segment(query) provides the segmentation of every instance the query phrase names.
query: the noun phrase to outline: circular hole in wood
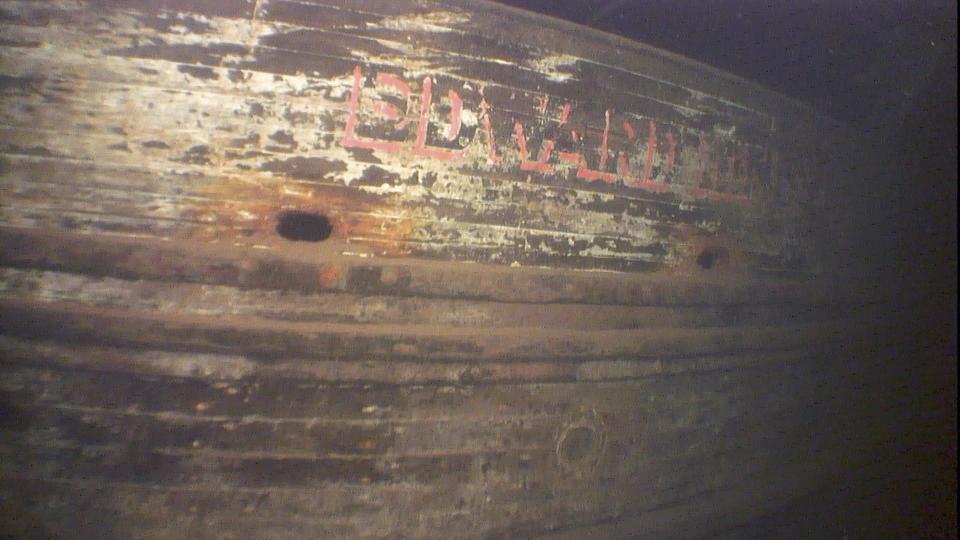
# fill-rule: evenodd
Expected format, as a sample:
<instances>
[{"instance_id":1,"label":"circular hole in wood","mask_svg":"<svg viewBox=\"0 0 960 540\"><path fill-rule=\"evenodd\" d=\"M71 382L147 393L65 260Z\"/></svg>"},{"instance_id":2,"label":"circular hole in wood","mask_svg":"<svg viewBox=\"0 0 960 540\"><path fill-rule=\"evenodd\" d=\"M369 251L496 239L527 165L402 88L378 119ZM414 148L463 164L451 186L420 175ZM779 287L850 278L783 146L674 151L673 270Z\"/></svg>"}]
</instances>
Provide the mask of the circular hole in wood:
<instances>
[{"instance_id":1,"label":"circular hole in wood","mask_svg":"<svg viewBox=\"0 0 960 540\"><path fill-rule=\"evenodd\" d=\"M333 226L328 217L321 214L301 211L283 211L278 216L276 230L279 235L287 240L296 241L319 242L329 238L333 230Z\"/></svg>"},{"instance_id":2,"label":"circular hole in wood","mask_svg":"<svg viewBox=\"0 0 960 540\"><path fill-rule=\"evenodd\" d=\"M703 250L697 257L696 261L698 265L703 269L711 269L715 262L716 257L715 253L709 250Z\"/></svg>"},{"instance_id":3,"label":"circular hole in wood","mask_svg":"<svg viewBox=\"0 0 960 540\"><path fill-rule=\"evenodd\" d=\"M699 267L704 270L709 270L720 265L726 259L728 254L726 249L723 247L706 247L696 256L696 262Z\"/></svg>"}]
</instances>

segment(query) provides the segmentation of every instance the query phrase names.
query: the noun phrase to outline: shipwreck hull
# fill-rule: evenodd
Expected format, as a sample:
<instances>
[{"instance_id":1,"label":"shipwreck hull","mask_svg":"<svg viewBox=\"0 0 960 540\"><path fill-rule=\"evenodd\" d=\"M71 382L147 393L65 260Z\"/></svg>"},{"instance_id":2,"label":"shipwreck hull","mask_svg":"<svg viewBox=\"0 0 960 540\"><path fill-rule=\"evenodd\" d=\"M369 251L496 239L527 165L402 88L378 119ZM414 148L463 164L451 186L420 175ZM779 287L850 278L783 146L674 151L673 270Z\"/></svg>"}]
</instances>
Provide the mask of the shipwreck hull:
<instances>
[{"instance_id":1,"label":"shipwreck hull","mask_svg":"<svg viewBox=\"0 0 960 540\"><path fill-rule=\"evenodd\" d=\"M692 61L591 30L477 1L104 1L2 2L0 57L0 405L0 491L6 529L17 535L128 538L261 538L694 537L738 525L830 481L868 444L867 411L849 396L882 375L869 367L873 324L865 322L866 295L839 278L837 209L852 176L849 133L794 102Z\"/></svg>"}]
</instances>

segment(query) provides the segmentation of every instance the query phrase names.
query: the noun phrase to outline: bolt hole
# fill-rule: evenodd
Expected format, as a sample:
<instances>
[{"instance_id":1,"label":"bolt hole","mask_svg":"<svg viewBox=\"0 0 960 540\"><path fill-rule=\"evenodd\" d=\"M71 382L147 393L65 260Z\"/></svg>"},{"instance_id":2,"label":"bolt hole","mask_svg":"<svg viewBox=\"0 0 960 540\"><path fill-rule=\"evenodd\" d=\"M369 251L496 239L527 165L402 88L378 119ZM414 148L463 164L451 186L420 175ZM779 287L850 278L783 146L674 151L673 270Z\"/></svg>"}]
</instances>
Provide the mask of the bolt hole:
<instances>
[{"instance_id":1,"label":"bolt hole","mask_svg":"<svg viewBox=\"0 0 960 540\"><path fill-rule=\"evenodd\" d=\"M296 241L318 242L326 240L332 234L333 226L329 219L325 215L299 211L285 211L278 215L276 230L279 235L287 240Z\"/></svg>"},{"instance_id":2,"label":"bolt hole","mask_svg":"<svg viewBox=\"0 0 960 540\"><path fill-rule=\"evenodd\" d=\"M716 266L724 259L725 259L727 254L725 249L721 248L706 248L697 255L696 262L699 267L705 270L708 270Z\"/></svg>"},{"instance_id":3,"label":"bolt hole","mask_svg":"<svg viewBox=\"0 0 960 540\"><path fill-rule=\"evenodd\" d=\"M594 431L587 427L576 427L566 432L563 437L560 443L559 452L562 458L569 463L577 462L586 458L590 453L594 445Z\"/></svg>"},{"instance_id":4,"label":"bolt hole","mask_svg":"<svg viewBox=\"0 0 960 540\"><path fill-rule=\"evenodd\" d=\"M710 269L713 267L715 260L715 254L709 250L705 250L698 255L696 261L699 266L704 269Z\"/></svg>"}]
</instances>

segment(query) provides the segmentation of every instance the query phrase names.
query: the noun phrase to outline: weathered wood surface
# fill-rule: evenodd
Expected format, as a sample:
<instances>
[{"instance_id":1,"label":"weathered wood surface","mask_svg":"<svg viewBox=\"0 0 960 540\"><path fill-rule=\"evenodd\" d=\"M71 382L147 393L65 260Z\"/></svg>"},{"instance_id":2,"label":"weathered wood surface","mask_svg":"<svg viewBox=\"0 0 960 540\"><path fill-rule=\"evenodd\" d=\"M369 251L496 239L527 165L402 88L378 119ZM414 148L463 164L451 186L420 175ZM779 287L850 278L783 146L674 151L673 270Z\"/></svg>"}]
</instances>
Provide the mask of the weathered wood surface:
<instances>
[{"instance_id":1,"label":"weathered wood surface","mask_svg":"<svg viewBox=\"0 0 960 540\"><path fill-rule=\"evenodd\" d=\"M9 225L62 228L271 246L276 243L275 217L283 208L323 213L334 224L331 242L357 253L589 268L654 269L694 260L709 241L762 269L811 270L817 262L798 214L819 194L817 139L803 141L804 119L788 104L768 112L756 88L661 55L653 65L627 55L598 43L570 43L545 27L526 40L489 37L496 13L474 22L470 11L453 6L342 6L305 3L235 1L154 9L135 3L5 3L3 132L4 222Z\"/></svg>"},{"instance_id":2,"label":"weathered wood surface","mask_svg":"<svg viewBox=\"0 0 960 540\"><path fill-rule=\"evenodd\" d=\"M0 1L0 404L0 497L6 528L19 535L131 538L452 538L558 536L698 535L737 523L818 484L845 464L870 434L848 430L863 411L829 388L872 388L869 344L877 329L862 314L871 296L832 278L843 263L834 252L838 176L850 174L842 131L801 106L725 74L654 49L505 8L469 1Z\"/></svg>"}]
</instances>

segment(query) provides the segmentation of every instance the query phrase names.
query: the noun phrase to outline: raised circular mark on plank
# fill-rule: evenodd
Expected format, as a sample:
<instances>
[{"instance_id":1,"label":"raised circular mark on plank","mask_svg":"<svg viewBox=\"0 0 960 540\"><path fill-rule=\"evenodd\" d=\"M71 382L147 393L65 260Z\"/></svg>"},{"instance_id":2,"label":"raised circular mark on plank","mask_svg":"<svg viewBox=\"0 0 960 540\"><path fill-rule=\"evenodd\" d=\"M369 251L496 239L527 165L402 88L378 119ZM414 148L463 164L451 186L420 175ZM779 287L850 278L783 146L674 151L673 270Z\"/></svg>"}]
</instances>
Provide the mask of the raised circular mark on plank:
<instances>
[{"instance_id":1,"label":"raised circular mark on plank","mask_svg":"<svg viewBox=\"0 0 960 540\"><path fill-rule=\"evenodd\" d=\"M582 461L589 456L597 438L596 433L590 427L578 426L564 431L559 441L557 451L560 458L569 463L574 464Z\"/></svg>"},{"instance_id":2,"label":"raised circular mark on plank","mask_svg":"<svg viewBox=\"0 0 960 540\"><path fill-rule=\"evenodd\" d=\"M605 427L599 415L595 411L591 410L565 423L557 438L556 453L558 465L565 471L573 476L580 477L592 472L599 462L605 449L606 435Z\"/></svg>"}]
</instances>

